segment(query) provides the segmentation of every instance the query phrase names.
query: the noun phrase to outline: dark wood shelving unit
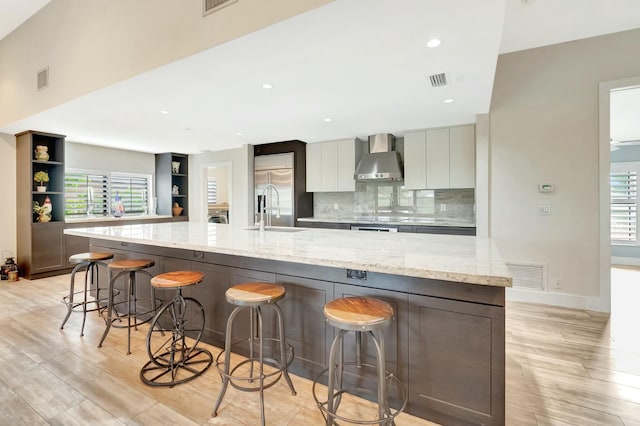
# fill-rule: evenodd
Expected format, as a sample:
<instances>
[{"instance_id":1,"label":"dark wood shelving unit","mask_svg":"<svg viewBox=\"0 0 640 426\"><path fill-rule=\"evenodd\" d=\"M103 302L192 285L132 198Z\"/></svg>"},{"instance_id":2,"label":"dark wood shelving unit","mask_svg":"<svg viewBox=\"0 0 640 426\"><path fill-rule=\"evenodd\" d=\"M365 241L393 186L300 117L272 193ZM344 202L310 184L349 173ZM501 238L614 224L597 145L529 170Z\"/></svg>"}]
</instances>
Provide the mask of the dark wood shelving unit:
<instances>
[{"instance_id":1,"label":"dark wood shelving unit","mask_svg":"<svg viewBox=\"0 0 640 426\"><path fill-rule=\"evenodd\" d=\"M17 232L17 257L21 274L28 279L32 279L55 275L57 271L66 267L63 232L65 219L64 210L65 136L37 131L26 131L16 135ZM52 204L51 222L38 223L38 215L33 212L33 203L38 202L41 206L48 197ZM45 192L36 191L37 184L32 178L37 171L46 171L50 178ZM49 160L36 160L35 151L39 145L48 147Z\"/></svg>"},{"instance_id":2,"label":"dark wood shelving unit","mask_svg":"<svg viewBox=\"0 0 640 426\"><path fill-rule=\"evenodd\" d=\"M175 153L163 153L155 155L156 169L156 194L158 202L157 209L157 214L164 215L171 215L173 205L177 202L179 206L183 208L180 217L188 218L188 155ZM172 163L179 163L178 173L173 173ZM173 191L174 186L178 186L178 192L176 195Z\"/></svg>"}]
</instances>

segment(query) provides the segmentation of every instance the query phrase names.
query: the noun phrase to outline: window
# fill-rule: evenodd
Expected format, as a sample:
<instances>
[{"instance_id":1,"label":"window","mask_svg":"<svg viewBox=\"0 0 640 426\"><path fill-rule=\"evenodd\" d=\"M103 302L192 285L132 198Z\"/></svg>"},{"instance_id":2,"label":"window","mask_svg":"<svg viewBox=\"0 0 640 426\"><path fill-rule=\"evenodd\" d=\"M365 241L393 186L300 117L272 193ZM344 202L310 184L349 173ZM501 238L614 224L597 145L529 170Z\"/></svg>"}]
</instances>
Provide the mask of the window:
<instances>
[{"instance_id":1,"label":"window","mask_svg":"<svg viewBox=\"0 0 640 426\"><path fill-rule=\"evenodd\" d=\"M91 215L102 216L110 216L116 195L120 197L125 209L125 215L138 215L147 213L151 190L151 176L147 175L123 173L107 173L72 170L65 172L65 215L70 217Z\"/></svg>"},{"instance_id":2,"label":"window","mask_svg":"<svg viewBox=\"0 0 640 426\"><path fill-rule=\"evenodd\" d=\"M207 183L207 202L209 205L216 204L217 202L217 181L213 178L208 178Z\"/></svg>"},{"instance_id":3,"label":"window","mask_svg":"<svg viewBox=\"0 0 640 426\"><path fill-rule=\"evenodd\" d=\"M79 173L67 172L65 175L65 216L71 216L92 215L105 216L109 214L108 191L108 177L103 174Z\"/></svg>"},{"instance_id":4,"label":"window","mask_svg":"<svg viewBox=\"0 0 640 426\"><path fill-rule=\"evenodd\" d=\"M611 240L615 243L637 243L637 205L638 201L637 192L637 179L640 169L640 165L625 163L613 163L610 176L611 210Z\"/></svg>"},{"instance_id":5,"label":"window","mask_svg":"<svg viewBox=\"0 0 640 426\"><path fill-rule=\"evenodd\" d=\"M376 213L393 214L407 214L411 215L415 214L424 215L435 213L434 190L409 190L397 184L387 185L389 184L371 184L367 187L372 187L375 192L375 199L376 203L375 207Z\"/></svg>"},{"instance_id":6,"label":"window","mask_svg":"<svg viewBox=\"0 0 640 426\"><path fill-rule=\"evenodd\" d=\"M145 214L148 212L148 206L149 178L144 176L126 175L111 173L111 198L112 206L115 202L116 196L119 196L124 206L125 214L130 214L134 215Z\"/></svg>"}]
</instances>

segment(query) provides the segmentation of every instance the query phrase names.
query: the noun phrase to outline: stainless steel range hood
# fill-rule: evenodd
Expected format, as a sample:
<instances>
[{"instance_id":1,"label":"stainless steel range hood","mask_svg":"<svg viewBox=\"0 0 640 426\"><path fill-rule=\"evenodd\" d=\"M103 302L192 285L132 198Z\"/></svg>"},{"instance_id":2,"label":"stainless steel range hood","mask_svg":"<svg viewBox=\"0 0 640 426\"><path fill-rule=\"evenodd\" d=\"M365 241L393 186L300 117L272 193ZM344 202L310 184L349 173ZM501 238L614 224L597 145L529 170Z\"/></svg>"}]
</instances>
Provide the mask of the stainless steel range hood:
<instances>
[{"instance_id":1,"label":"stainless steel range hood","mask_svg":"<svg viewBox=\"0 0 640 426\"><path fill-rule=\"evenodd\" d=\"M378 134L369 136L369 152L363 154L357 165L354 177L357 181L392 181L401 180L403 177L402 161L398 152L394 151L395 136L391 134Z\"/></svg>"}]
</instances>

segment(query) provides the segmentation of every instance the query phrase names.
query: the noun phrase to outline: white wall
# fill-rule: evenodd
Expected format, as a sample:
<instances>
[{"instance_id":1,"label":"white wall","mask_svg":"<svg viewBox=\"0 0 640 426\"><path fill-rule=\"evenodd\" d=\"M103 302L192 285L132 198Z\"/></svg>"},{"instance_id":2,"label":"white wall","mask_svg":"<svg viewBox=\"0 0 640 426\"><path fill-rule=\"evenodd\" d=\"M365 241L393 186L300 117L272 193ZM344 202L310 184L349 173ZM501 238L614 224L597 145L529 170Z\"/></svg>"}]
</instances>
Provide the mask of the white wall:
<instances>
[{"instance_id":1,"label":"white wall","mask_svg":"<svg viewBox=\"0 0 640 426\"><path fill-rule=\"evenodd\" d=\"M75 169L137 173L155 175L155 158L154 154L96 146L92 145L69 142L68 140L65 144L65 165L66 169Z\"/></svg>"},{"instance_id":2,"label":"white wall","mask_svg":"<svg viewBox=\"0 0 640 426\"><path fill-rule=\"evenodd\" d=\"M523 300L603 310L600 286L599 228L600 224L599 201L599 181L598 84L602 82L640 75L640 56L632 54L640 43L640 29L620 33L503 55L499 56L490 114L491 155L490 160L490 230L504 258L511 262L531 262L547 265L549 285L560 279L562 290L549 289L542 294L509 291L509 296ZM557 189L551 194L538 193L539 183L553 183ZM551 216L538 216L538 205L551 204Z\"/></svg>"},{"instance_id":3,"label":"white wall","mask_svg":"<svg viewBox=\"0 0 640 426\"><path fill-rule=\"evenodd\" d=\"M195 222L206 222L207 218L206 187L206 181L209 166L226 166L230 172L231 186L231 192L229 196L230 223L238 226L249 225L253 224L254 220L252 199L254 190L253 177L253 146L244 144L241 148L198 154L189 156L189 220Z\"/></svg>"},{"instance_id":4,"label":"white wall","mask_svg":"<svg viewBox=\"0 0 640 426\"><path fill-rule=\"evenodd\" d=\"M0 167L0 199L1 203L0 212L0 222L2 229L0 232L0 256L5 249L11 251L13 256L17 255L16 216L16 140L14 136L2 133L0 133L0 158L2 161L2 167ZM0 261L4 263L3 257Z\"/></svg>"},{"instance_id":5,"label":"white wall","mask_svg":"<svg viewBox=\"0 0 640 426\"><path fill-rule=\"evenodd\" d=\"M243 0L202 18L202 0L181 1L169 0L111 0L107 2L95 0L54 0L0 42L0 126L6 125L141 73L189 56L327 3L333 0L269 0ZM36 73L46 66L49 66L50 84L45 90L36 91Z\"/></svg>"}]
</instances>

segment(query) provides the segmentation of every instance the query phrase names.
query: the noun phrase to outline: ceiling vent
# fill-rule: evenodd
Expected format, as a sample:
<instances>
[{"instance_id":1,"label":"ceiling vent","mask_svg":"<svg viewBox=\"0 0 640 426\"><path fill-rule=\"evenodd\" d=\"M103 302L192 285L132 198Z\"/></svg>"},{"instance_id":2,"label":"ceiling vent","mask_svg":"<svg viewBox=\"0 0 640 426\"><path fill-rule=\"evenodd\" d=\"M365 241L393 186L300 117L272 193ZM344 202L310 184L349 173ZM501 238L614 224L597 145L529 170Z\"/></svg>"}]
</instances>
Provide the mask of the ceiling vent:
<instances>
[{"instance_id":1,"label":"ceiling vent","mask_svg":"<svg viewBox=\"0 0 640 426\"><path fill-rule=\"evenodd\" d=\"M429 80L432 87L438 87L447 85L447 78L445 73L441 73L439 74L434 74L429 76Z\"/></svg>"},{"instance_id":2,"label":"ceiling vent","mask_svg":"<svg viewBox=\"0 0 640 426\"><path fill-rule=\"evenodd\" d=\"M43 89L47 87L49 83L49 68L47 67L37 72L37 90L39 90Z\"/></svg>"},{"instance_id":3,"label":"ceiling vent","mask_svg":"<svg viewBox=\"0 0 640 426\"><path fill-rule=\"evenodd\" d=\"M237 2L239 0L203 0L203 17L209 14L217 11L225 7Z\"/></svg>"}]
</instances>

